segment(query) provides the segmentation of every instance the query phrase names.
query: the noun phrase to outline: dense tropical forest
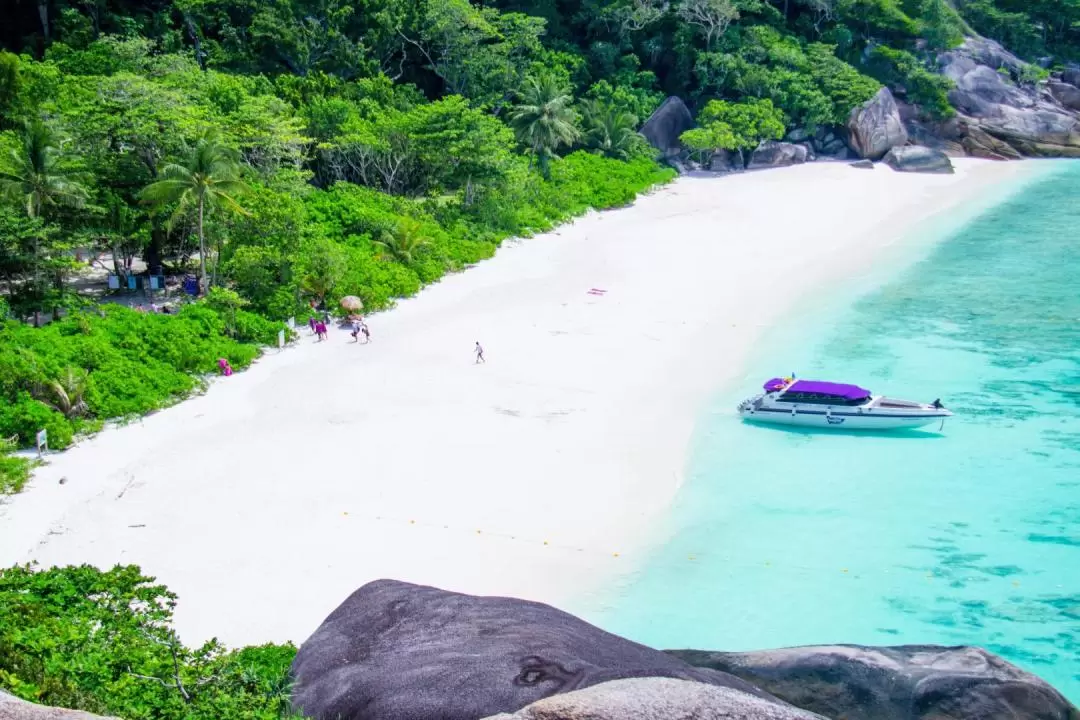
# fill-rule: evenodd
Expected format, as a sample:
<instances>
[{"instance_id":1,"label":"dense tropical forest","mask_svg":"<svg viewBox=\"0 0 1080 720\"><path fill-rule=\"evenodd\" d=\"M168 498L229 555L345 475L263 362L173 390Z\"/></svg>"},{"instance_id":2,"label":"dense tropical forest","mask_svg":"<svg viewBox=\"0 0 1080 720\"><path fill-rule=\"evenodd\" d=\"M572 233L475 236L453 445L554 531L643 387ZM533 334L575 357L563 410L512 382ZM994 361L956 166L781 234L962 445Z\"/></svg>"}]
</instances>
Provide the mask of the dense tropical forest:
<instances>
[{"instance_id":1,"label":"dense tropical forest","mask_svg":"<svg viewBox=\"0 0 1080 720\"><path fill-rule=\"evenodd\" d=\"M491 256L504 238L541 231L591 208L613 208L672 176L636 131L667 95L680 95L698 115L700 126L685 138L691 148L748 148L793 129L837 124L885 83L931 119L949 116L948 82L933 72L933 56L973 31L999 40L1045 68L1080 59L1080 0L210 0L23 0L7 4L0 40L0 491L16 490L27 480L28 463L5 453L46 428L54 450L109 419L142 415L196 391L221 357L240 369L252 362L291 317L304 320L314 304L335 308L343 295L357 295L368 310L382 309L444 275ZM134 718L276 718L285 713L290 645L227 650L216 643L186 648L170 627L175 597L134 568L11 569L0 572L0 686L31 700ZM79 281L92 268L117 274L195 276L200 296L165 315L97 301Z\"/></svg>"}]
</instances>

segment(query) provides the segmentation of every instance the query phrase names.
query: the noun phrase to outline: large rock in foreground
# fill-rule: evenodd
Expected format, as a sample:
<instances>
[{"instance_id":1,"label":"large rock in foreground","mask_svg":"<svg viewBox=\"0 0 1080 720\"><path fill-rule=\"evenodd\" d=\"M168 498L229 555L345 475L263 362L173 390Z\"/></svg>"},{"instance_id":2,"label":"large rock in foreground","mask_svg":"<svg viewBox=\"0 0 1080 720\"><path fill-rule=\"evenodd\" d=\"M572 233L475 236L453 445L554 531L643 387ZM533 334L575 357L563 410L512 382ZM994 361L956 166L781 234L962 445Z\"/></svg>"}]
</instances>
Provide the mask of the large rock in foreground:
<instances>
[{"instance_id":1,"label":"large rock in foreground","mask_svg":"<svg viewBox=\"0 0 1080 720\"><path fill-rule=\"evenodd\" d=\"M470 596L396 581L380 580L361 587L340 605L301 647L291 668L294 679L293 706L300 714L318 720L472 720L519 709L549 696L623 678L664 677L697 681L770 697L748 683L721 672L691 666L675 657L607 633L573 616L546 605L511 598Z\"/></svg>"},{"instance_id":2,"label":"large rock in foreground","mask_svg":"<svg viewBox=\"0 0 1080 720\"><path fill-rule=\"evenodd\" d=\"M1080 714L1064 697L1044 681L983 650L967 647L905 646L882 648L840 645L741 653L670 651L672 655L690 663L734 674L801 708L832 718L851 720L1080 720Z\"/></svg>"},{"instance_id":3,"label":"large rock in foreground","mask_svg":"<svg viewBox=\"0 0 1080 720\"><path fill-rule=\"evenodd\" d=\"M891 149L883 159L884 163L899 172L908 172L946 174L954 173L954 168L948 156L940 150L919 146L905 146Z\"/></svg>"},{"instance_id":4,"label":"large rock in foreground","mask_svg":"<svg viewBox=\"0 0 1080 720\"><path fill-rule=\"evenodd\" d=\"M81 711L40 705L28 702L0 690L0 720L117 720L113 718L108 718Z\"/></svg>"},{"instance_id":5,"label":"large rock in foreground","mask_svg":"<svg viewBox=\"0 0 1080 720\"><path fill-rule=\"evenodd\" d=\"M685 132L694 127L693 117L684 102L676 96L670 96L653 113L643 125L640 132L666 159L672 159L682 154L683 148L679 138Z\"/></svg>"},{"instance_id":6,"label":"large rock in foreground","mask_svg":"<svg viewBox=\"0 0 1080 720\"><path fill-rule=\"evenodd\" d=\"M882 88L872 99L852 110L847 125L849 147L863 159L880 160L892 148L905 145L909 139L901 118L898 107L892 94L887 88Z\"/></svg>"},{"instance_id":7,"label":"large rock in foreground","mask_svg":"<svg viewBox=\"0 0 1080 720\"><path fill-rule=\"evenodd\" d=\"M488 720L782 720L824 720L821 716L730 689L668 678L641 678L608 682L586 689L551 697L537 702L516 713L494 716Z\"/></svg>"}]
</instances>

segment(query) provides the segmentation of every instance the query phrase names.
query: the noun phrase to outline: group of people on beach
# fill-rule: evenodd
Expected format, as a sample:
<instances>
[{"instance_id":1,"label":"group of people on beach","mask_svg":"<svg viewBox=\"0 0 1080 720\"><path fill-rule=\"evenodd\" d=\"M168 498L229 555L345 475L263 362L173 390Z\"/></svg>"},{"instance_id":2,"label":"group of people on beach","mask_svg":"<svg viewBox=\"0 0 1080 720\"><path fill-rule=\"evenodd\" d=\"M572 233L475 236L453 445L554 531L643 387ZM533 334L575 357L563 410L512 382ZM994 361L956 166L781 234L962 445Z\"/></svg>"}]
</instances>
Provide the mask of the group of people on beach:
<instances>
[{"instance_id":1,"label":"group of people on beach","mask_svg":"<svg viewBox=\"0 0 1080 720\"><path fill-rule=\"evenodd\" d=\"M351 335L354 343L367 344L371 342L371 334L369 328L361 315L350 315L348 320L351 327ZM324 310L321 315L317 317L313 315L309 319L309 326L313 334L317 335L319 342L328 339L328 333L327 326L330 321L330 313ZM484 350L479 341L476 341L473 352L476 364L487 363L484 354Z\"/></svg>"},{"instance_id":2,"label":"group of people on beach","mask_svg":"<svg viewBox=\"0 0 1080 720\"><path fill-rule=\"evenodd\" d=\"M355 342L366 344L370 342L371 338L370 330L362 316L355 315L349 317L349 323L351 327L350 334ZM319 342L328 339L328 325L330 321L329 313L324 312L321 317L317 317L313 316L309 318L309 324L312 334L317 335Z\"/></svg>"}]
</instances>

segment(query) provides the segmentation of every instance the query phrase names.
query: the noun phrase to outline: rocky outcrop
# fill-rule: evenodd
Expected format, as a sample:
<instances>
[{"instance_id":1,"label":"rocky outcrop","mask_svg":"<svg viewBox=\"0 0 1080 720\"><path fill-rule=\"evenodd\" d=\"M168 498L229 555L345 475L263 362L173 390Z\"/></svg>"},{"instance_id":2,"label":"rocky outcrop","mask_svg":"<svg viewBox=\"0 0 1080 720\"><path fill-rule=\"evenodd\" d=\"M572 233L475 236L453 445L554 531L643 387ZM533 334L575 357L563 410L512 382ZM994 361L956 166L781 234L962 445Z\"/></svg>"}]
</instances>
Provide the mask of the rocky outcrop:
<instances>
[{"instance_id":1,"label":"rocky outcrop","mask_svg":"<svg viewBox=\"0 0 1080 720\"><path fill-rule=\"evenodd\" d=\"M813 150L816 156L832 159L847 159L849 156L849 151L844 139L839 136L832 130L826 127L819 127L814 134L810 141Z\"/></svg>"},{"instance_id":2,"label":"rocky outcrop","mask_svg":"<svg viewBox=\"0 0 1080 720\"><path fill-rule=\"evenodd\" d=\"M1080 114L1062 101L1074 99L1067 80L1055 81L1044 88L1029 82L1029 66L995 42L981 38L968 38L959 48L942 54L938 60L942 73L956 84L948 97L958 112L957 127L965 131L959 141L969 153L985 157L1007 158L1013 155L1053 157L1080 157ZM1011 147L1014 153L1005 152L985 141L986 134ZM981 131L981 139L971 132L972 127Z\"/></svg>"},{"instance_id":3,"label":"rocky outcrop","mask_svg":"<svg viewBox=\"0 0 1080 720\"><path fill-rule=\"evenodd\" d=\"M312 720L474 720L502 714L501 720L708 720L712 718L776 720L1080 720L1077 710L1048 684L989 653L975 648L822 646L747 653L706 652L690 650L661 652L613 635L547 605L510 598L472 596L383 579L360 588L341 604L300 648L292 666L294 712Z\"/></svg>"},{"instance_id":4,"label":"rocky outcrop","mask_svg":"<svg viewBox=\"0 0 1080 720\"><path fill-rule=\"evenodd\" d=\"M824 720L821 716L734 690L692 682L662 678L641 678L608 682L585 689L541 700L516 713L493 716L490 720L768 720Z\"/></svg>"},{"instance_id":5,"label":"rocky outcrop","mask_svg":"<svg viewBox=\"0 0 1080 720\"><path fill-rule=\"evenodd\" d=\"M712 172L721 173L736 172L745 169L744 160L741 151L732 151L720 149L714 152L711 158L708 169Z\"/></svg>"},{"instance_id":6,"label":"rocky outcrop","mask_svg":"<svg viewBox=\"0 0 1080 720\"><path fill-rule=\"evenodd\" d=\"M966 122L961 124L962 130L962 136L961 143L966 153L974 157L998 160L1016 160L1022 157L1017 150L1006 142L991 135L976 124Z\"/></svg>"},{"instance_id":7,"label":"rocky outcrop","mask_svg":"<svg viewBox=\"0 0 1080 720\"><path fill-rule=\"evenodd\" d=\"M953 166L948 156L940 150L928 147L918 146L905 146L891 149L882 160L894 170L901 172L933 173L940 174L950 174L954 172Z\"/></svg>"},{"instance_id":8,"label":"rocky outcrop","mask_svg":"<svg viewBox=\"0 0 1080 720\"><path fill-rule=\"evenodd\" d=\"M813 158L812 152L807 145L784 142L769 141L763 143L752 153L747 168L751 170L786 166L805 163Z\"/></svg>"},{"instance_id":9,"label":"rocky outcrop","mask_svg":"<svg viewBox=\"0 0 1080 720\"><path fill-rule=\"evenodd\" d=\"M847 124L848 138L848 146L862 159L880 160L890 149L907 144L908 137L896 103L888 88L882 88L872 99L852 110Z\"/></svg>"},{"instance_id":10,"label":"rocky outcrop","mask_svg":"<svg viewBox=\"0 0 1080 720\"><path fill-rule=\"evenodd\" d=\"M696 651L674 651L670 654L690 663L734 674L801 708L829 717L857 720L1080 720L1080 712L1047 683L981 649L966 647L906 646L883 648L842 645L798 648L744 653L715 653Z\"/></svg>"},{"instance_id":11,"label":"rocky outcrop","mask_svg":"<svg viewBox=\"0 0 1080 720\"><path fill-rule=\"evenodd\" d=\"M101 716L79 711L40 705L28 702L0 690L0 719L5 720L117 720L113 718L105 718Z\"/></svg>"},{"instance_id":12,"label":"rocky outcrop","mask_svg":"<svg viewBox=\"0 0 1080 720\"><path fill-rule=\"evenodd\" d=\"M1076 112L1080 112L1080 88L1073 84L1060 81L1051 80L1048 84L1048 89L1053 98L1064 107L1069 110Z\"/></svg>"},{"instance_id":13,"label":"rocky outcrop","mask_svg":"<svg viewBox=\"0 0 1080 720\"><path fill-rule=\"evenodd\" d=\"M1062 81L1077 87L1080 87L1080 66L1074 65L1069 65L1062 73Z\"/></svg>"},{"instance_id":14,"label":"rocky outcrop","mask_svg":"<svg viewBox=\"0 0 1080 720\"><path fill-rule=\"evenodd\" d=\"M613 635L547 605L510 598L472 596L383 579L364 586L347 598L301 647L292 665L294 709L315 720L472 720L504 712L514 712L543 698L622 678L665 677L696 681L770 698L750 684L719 671L693 667L674 657Z\"/></svg>"},{"instance_id":15,"label":"rocky outcrop","mask_svg":"<svg viewBox=\"0 0 1080 720\"><path fill-rule=\"evenodd\" d=\"M682 145L679 139L682 133L694 127L694 120L689 110L683 101L675 96L669 96L649 118L641 128L640 132L667 160L676 158L683 153Z\"/></svg>"}]
</instances>

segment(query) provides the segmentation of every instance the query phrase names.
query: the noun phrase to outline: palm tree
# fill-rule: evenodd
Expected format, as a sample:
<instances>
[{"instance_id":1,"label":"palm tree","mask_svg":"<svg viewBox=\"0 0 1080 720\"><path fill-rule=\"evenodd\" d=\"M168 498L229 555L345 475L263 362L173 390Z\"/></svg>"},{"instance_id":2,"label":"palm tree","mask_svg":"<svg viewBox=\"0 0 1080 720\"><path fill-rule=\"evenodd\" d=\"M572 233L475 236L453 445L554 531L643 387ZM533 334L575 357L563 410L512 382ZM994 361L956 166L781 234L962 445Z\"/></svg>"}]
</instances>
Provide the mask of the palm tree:
<instances>
[{"instance_id":1,"label":"palm tree","mask_svg":"<svg viewBox=\"0 0 1080 720\"><path fill-rule=\"evenodd\" d=\"M148 186L141 193L141 200L159 207L175 203L176 207L169 221L170 231L181 218L192 212L197 212L197 228L200 252L200 291L205 292L207 284L206 264L205 217L211 210L219 207L242 214L249 214L237 203L236 196L246 191L249 187L240 178L239 154L222 143L216 133L209 132L200 137L185 164L170 163L164 166L159 174L161 178Z\"/></svg>"},{"instance_id":2,"label":"palm tree","mask_svg":"<svg viewBox=\"0 0 1080 720\"><path fill-rule=\"evenodd\" d=\"M430 239L426 234L422 224L413 218L402 218L393 231L384 230L380 238L375 243L380 249L384 258L393 258L406 265L410 265L415 261L417 252L430 244Z\"/></svg>"},{"instance_id":3,"label":"palm tree","mask_svg":"<svg viewBox=\"0 0 1080 720\"><path fill-rule=\"evenodd\" d=\"M0 157L0 193L18 203L30 218L40 218L49 210L60 207L80 208L84 206L88 196L87 189L80 183L81 173L75 158L63 150L64 139L50 126L39 120L33 120L25 125L20 135L20 143L5 156ZM34 283L38 293L43 293L41 273L41 248L42 232L35 236L33 255L33 267ZM35 326L39 321L39 313L35 310Z\"/></svg>"},{"instance_id":4,"label":"palm tree","mask_svg":"<svg viewBox=\"0 0 1080 720\"><path fill-rule=\"evenodd\" d=\"M49 126L39 120L34 120L26 124L21 135L19 146L12 149L8 155L0 160L0 191L21 204L30 218L41 217L46 208L64 207L81 208L89 195L80 182L80 172L72 157L63 151L63 139Z\"/></svg>"},{"instance_id":5,"label":"palm tree","mask_svg":"<svg viewBox=\"0 0 1080 720\"><path fill-rule=\"evenodd\" d=\"M48 388L51 395L48 402L52 407L63 414L66 418L71 419L84 415L89 409L84 399L87 388L88 375L86 370L68 367L59 378L49 383Z\"/></svg>"},{"instance_id":6,"label":"palm tree","mask_svg":"<svg viewBox=\"0 0 1080 720\"><path fill-rule=\"evenodd\" d=\"M593 100L588 100L583 103L583 119L585 127L584 139L588 147L596 150L609 157L624 159L629 157L638 141L638 135L636 131L637 117L631 113L620 110L612 104Z\"/></svg>"},{"instance_id":7,"label":"palm tree","mask_svg":"<svg viewBox=\"0 0 1080 720\"><path fill-rule=\"evenodd\" d=\"M508 116L519 141L530 149L535 156L545 178L549 177L548 159L560 146L573 144L580 135L575 123L576 117L571 105L573 100L570 92L549 75L538 78L529 78L524 89L519 92L519 103Z\"/></svg>"}]
</instances>

